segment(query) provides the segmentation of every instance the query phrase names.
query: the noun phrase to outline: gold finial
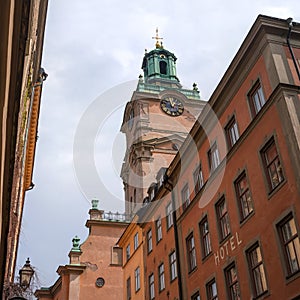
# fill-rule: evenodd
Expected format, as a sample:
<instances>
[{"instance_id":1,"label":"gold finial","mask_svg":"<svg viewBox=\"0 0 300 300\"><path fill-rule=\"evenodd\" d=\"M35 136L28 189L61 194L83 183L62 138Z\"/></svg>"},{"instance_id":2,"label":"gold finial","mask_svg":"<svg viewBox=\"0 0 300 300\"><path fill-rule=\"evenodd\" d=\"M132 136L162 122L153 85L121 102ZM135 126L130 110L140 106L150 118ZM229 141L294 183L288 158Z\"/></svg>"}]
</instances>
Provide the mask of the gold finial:
<instances>
[{"instance_id":1,"label":"gold finial","mask_svg":"<svg viewBox=\"0 0 300 300\"><path fill-rule=\"evenodd\" d=\"M158 30L158 28L156 28L156 36L154 37L152 37L152 39L156 39L156 45L155 43L156 48L163 48L162 43L163 42L159 43L159 40L161 40L164 38L159 37Z\"/></svg>"}]
</instances>

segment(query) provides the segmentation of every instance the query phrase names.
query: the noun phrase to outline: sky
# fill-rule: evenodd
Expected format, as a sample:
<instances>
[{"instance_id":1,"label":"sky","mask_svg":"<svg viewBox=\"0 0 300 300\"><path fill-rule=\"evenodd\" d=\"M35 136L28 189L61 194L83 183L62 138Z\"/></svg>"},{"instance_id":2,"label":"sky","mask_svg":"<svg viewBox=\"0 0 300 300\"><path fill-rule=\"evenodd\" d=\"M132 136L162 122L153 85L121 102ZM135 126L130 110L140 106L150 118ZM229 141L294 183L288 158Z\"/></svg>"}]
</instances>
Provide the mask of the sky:
<instances>
[{"instance_id":1,"label":"sky","mask_svg":"<svg viewBox=\"0 0 300 300\"><path fill-rule=\"evenodd\" d=\"M201 99L208 100L225 72L259 14L286 19L291 16L295 21L300 22L300 7L299 0L278 1L274 0L231 1L217 0L206 1L192 0L188 1L140 0L123 1L119 0L49 0L42 65L49 76L43 86L33 181L35 185L34 189L26 193L17 264L17 270L22 267L28 256L36 272L36 284L43 286L51 286L58 277L56 271L59 265L68 264L68 254L72 246L72 238L77 234L83 243L89 233L85 225L93 197L99 199L99 209L124 212L123 187L119 174L125 147L124 138L120 131L125 103L129 101L139 75L142 73L141 66L145 49L152 50L155 44L153 38L157 27L163 39L164 47L177 55L177 74L183 86L190 89L195 81L200 91Z\"/></svg>"}]
</instances>

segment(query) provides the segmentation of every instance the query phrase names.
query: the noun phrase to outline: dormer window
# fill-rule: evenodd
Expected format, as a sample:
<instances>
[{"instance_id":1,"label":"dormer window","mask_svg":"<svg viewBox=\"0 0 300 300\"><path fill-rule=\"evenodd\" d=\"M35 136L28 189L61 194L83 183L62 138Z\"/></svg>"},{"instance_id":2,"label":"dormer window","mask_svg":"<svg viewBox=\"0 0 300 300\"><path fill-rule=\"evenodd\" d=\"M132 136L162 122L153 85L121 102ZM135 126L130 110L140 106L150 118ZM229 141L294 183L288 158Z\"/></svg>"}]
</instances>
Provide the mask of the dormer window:
<instances>
[{"instance_id":1,"label":"dormer window","mask_svg":"<svg viewBox=\"0 0 300 300\"><path fill-rule=\"evenodd\" d=\"M164 61L160 61L159 65L160 67L160 73L166 75L167 73L167 63Z\"/></svg>"}]
</instances>

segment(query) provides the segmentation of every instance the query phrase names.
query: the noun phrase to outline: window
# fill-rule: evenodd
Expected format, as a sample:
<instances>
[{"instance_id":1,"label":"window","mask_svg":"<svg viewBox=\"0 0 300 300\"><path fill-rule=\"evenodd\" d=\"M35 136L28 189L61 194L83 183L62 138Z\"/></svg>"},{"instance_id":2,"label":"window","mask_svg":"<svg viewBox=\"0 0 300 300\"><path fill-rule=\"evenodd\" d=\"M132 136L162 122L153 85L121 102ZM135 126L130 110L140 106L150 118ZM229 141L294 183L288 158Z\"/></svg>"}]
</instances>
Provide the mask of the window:
<instances>
[{"instance_id":1,"label":"window","mask_svg":"<svg viewBox=\"0 0 300 300\"><path fill-rule=\"evenodd\" d=\"M150 300L154 299L155 297L154 279L154 274L152 273L149 277L149 292Z\"/></svg>"},{"instance_id":2,"label":"window","mask_svg":"<svg viewBox=\"0 0 300 300\"><path fill-rule=\"evenodd\" d=\"M136 189L134 189L134 194L133 201L134 205L133 203L133 208L135 208L136 204Z\"/></svg>"},{"instance_id":3,"label":"window","mask_svg":"<svg viewBox=\"0 0 300 300\"><path fill-rule=\"evenodd\" d=\"M213 145L208 152L209 165L210 167L211 172L213 172L218 166L220 164L219 153L216 142Z\"/></svg>"},{"instance_id":4,"label":"window","mask_svg":"<svg viewBox=\"0 0 300 300\"><path fill-rule=\"evenodd\" d=\"M159 282L159 291L162 291L165 287L164 272L164 265L162 262L161 266L160 264L158 268Z\"/></svg>"},{"instance_id":5,"label":"window","mask_svg":"<svg viewBox=\"0 0 300 300\"><path fill-rule=\"evenodd\" d=\"M172 202L169 202L169 203L166 208L166 213L167 229L169 229L173 224L173 217L172 212L173 214L172 206Z\"/></svg>"},{"instance_id":6,"label":"window","mask_svg":"<svg viewBox=\"0 0 300 300\"><path fill-rule=\"evenodd\" d=\"M264 267L260 248L258 244L256 244L250 248L247 252L247 256L249 268L250 275L255 296L257 297L261 295L267 291L267 285Z\"/></svg>"},{"instance_id":7,"label":"window","mask_svg":"<svg viewBox=\"0 0 300 300\"><path fill-rule=\"evenodd\" d=\"M250 106L251 111L253 116L255 116L261 109L264 105L266 101L265 100L261 85L259 84L261 83L257 82L252 89L248 95Z\"/></svg>"},{"instance_id":8,"label":"window","mask_svg":"<svg viewBox=\"0 0 300 300\"><path fill-rule=\"evenodd\" d=\"M240 297L239 283L238 281L236 268L234 263L233 263L225 270L226 284L227 289L229 297L230 300L238 300L242 299Z\"/></svg>"},{"instance_id":9,"label":"window","mask_svg":"<svg viewBox=\"0 0 300 300\"><path fill-rule=\"evenodd\" d=\"M206 290L207 296L207 300L218 300L217 292L217 288L215 279L212 279L211 281L206 284Z\"/></svg>"},{"instance_id":10,"label":"window","mask_svg":"<svg viewBox=\"0 0 300 300\"><path fill-rule=\"evenodd\" d=\"M200 296L199 292L196 292L196 293L192 295L191 300L200 300Z\"/></svg>"},{"instance_id":11,"label":"window","mask_svg":"<svg viewBox=\"0 0 300 300\"><path fill-rule=\"evenodd\" d=\"M193 233L192 233L187 237L186 242L187 248L188 264L189 272L190 272L195 269L197 265L196 260L196 253L194 240Z\"/></svg>"},{"instance_id":12,"label":"window","mask_svg":"<svg viewBox=\"0 0 300 300\"><path fill-rule=\"evenodd\" d=\"M135 290L136 292L140 290L140 267L137 267L135 270Z\"/></svg>"},{"instance_id":13,"label":"window","mask_svg":"<svg viewBox=\"0 0 300 300\"><path fill-rule=\"evenodd\" d=\"M262 150L261 152L265 170L266 175L270 191L274 189L284 180L283 173L278 153L275 143L274 138L271 138L270 140Z\"/></svg>"},{"instance_id":14,"label":"window","mask_svg":"<svg viewBox=\"0 0 300 300\"><path fill-rule=\"evenodd\" d=\"M152 230L150 229L147 233L147 248L149 254L151 252L153 248L152 243Z\"/></svg>"},{"instance_id":15,"label":"window","mask_svg":"<svg viewBox=\"0 0 300 300\"><path fill-rule=\"evenodd\" d=\"M126 248L126 259L127 261L130 257L130 244L128 244Z\"/></svg>"},{"instance_id":16,"label":"window","mask_svg":"<svg viewBox=\"0 0 300 300\"><path fill-rule=\"evenodd\" d=\"M295 220L292 214L289 214L278 226L279 235L284 255L288 276L292 275L300 270L300 249L299 236L297 231L296 224Z\"/></svg>"},{"instance_id":17,"label":"window","mask_svg":"<svg viewBox=\"0 0 300 300\"><path fill-rule=\"evenodd\" d=\"M126 282L126 295L127 295L126 299L129 300L131 299L131 278L129 277Z\"/></svg>"},{"instance_id":18,"label":"window","mask_svg":"<svg viewBox=\"0 0 300 300\"><path fill-rule=\"evenodd\" d=\"M133 199L131 195L130 200L130 204L129 202L130 206L130 213L132 213L133 209Z\"/></svg>"},{"instance_id":19,"label":"window","mask_svg":"<svg viewBox=\"0 0 300 300\"><path fill-rule=\"evenodd\" d=\"M111 259L111 264L114 265L118 266L122 266L123 262L123 250L122 248L117 246L113 246L112 248Z\"/></svg>"},{"instance_id":20,"label":"window","mask_svg":"<svg viewBox=\"0 0 300 300\"><path fill-rule=\"evenodd\" d=\"M210 254L212 250L211 248L211 244L209 230L208 221L206 216L200 223L199 225L200 231L201 240L202 252L203 258L204 258Z\"/></svg>"},{"instance_id":21,"label":"window","mask_svg":"<svg viewBox=\"0 0 300 300\"><path fill-rule=\"evenodd\" d=\"M166 75L167 73L167 63L164 61L160 61L159 63L160 69L160 73Z\"/></svg>"},{"instance_id":22,"label":"window","mask_svg":"<svg viewBox=\"0 0 300 300\"><path fill-rule=\"evenodd\" d=\"M230 230L229 217L225 200L225 197L222 197L220 201L216 204L216 209L218 222L220 235L221 241L225 239L230 233Z\"/></svg>"},{"instance_id":23,"label":"window","mask_svg":"<svg viewBox=\"0 0 300 300\"><path fill-rule=\"evenodd\" d=\"M162 238L162 229L161 218L159 217L156 221L156 232L157 244Z\"/></svg>"},{"instance_id":24,"label":"window","mask_svg":"<svg viewBox=\"0 0 300 300\"><path fill-rule=\"evenodd\" d=\"M235 186L236 194L238 201L238 205L239 207L241 220L243 220L249 216L253 211L253 209L254 211L252 198L250 193L249 184L245 172L243 172L235 182Z\"/></svg>"},{"instance_id":25,"label":"window","mask_svg":"<svg viewBox=\"0 0 300 300\"><path fill-rule=\"evenodd\" d=\"M193 175L194 178L195 190L196 195L200 190L204 184L202 169L201 165L199 165L196 169Z\"/></svg>"},{"instance_id":26,"label":"window","mask_svg":"<svg viewBox=\"0 0 300 300\"><path fill-rule=\"evenodd\" d=\"M170 273L170 278L172 282L175 278L177 278L177 266L176 257L176 253L174 250L169 256Z\"/></svg>"},{"instance_id":27,"label":"window","mask_svg":"<svg viewBox=\"0 0 300 300\"><path fill-rule=\"evenodd\" d=\"M188 185L186 184L182 190L181 192L183 207L184 211L187 208L190 203L190 194Z\"/></svg>"},{"instance_id":28,"label":"window","mask_svg":"<svg viewBox=\"0 0 300 300\"><path fill-rule=\"evenodd\" d=\"M137 232L134 236L134 250L136 250L137 249L139 244L138 239L138 234Z\"/></svg>"},{"instance_id":29,"label":"window","mask_svg":"<svg viewBox=\"0 0 300 300\"><path fill-rule=\"evenodd\" d=\"M225 129L226 133L226 136L229 149L230 148L236 143L239 138L239 135L237 123L235 119L235 117L232 117L230 121L228 123Z\"/></svg>"}]
</instances>

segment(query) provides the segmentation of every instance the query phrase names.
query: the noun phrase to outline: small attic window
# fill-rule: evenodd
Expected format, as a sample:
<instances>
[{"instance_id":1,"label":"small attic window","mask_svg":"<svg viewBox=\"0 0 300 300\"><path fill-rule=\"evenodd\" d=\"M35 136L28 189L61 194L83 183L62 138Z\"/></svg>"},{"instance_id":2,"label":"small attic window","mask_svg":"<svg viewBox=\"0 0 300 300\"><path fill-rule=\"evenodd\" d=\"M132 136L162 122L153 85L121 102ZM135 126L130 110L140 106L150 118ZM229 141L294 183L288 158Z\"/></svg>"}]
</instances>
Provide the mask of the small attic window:
<instances>
[{"instance_id":1,"label":"small attic window","mask_svg":"<svg viewBox=\"0 0 300 300\"><path fill-rule=\"evenodd\" d=\"M167 73L167 63L164 61L160 61L159 65L160 67L160 73L166 75Z\"/></svg>"}]
</instances>

